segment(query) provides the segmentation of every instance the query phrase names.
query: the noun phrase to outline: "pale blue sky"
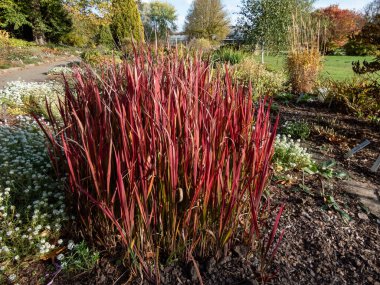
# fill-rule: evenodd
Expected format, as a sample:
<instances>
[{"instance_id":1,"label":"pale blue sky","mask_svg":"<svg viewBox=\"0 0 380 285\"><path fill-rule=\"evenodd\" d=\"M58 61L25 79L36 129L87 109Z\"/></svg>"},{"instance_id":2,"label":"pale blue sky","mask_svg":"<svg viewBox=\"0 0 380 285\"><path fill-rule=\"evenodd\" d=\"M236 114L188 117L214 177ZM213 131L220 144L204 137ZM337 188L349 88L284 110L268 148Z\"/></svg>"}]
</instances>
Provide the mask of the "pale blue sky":
<instances>
[{"instance_id":1,"label":"pale blue sky","mask_svg":"<svg viewBox=\"0 0 380 285\"><path fill-rule=\"evenodd\" d=\"M319 8L320 7L325 7L334 4L338 4L342 8L361 10L369 3L372 1L370 0L316 0L314 6ZM185 20L186 15L192 1L193 0L162 0L169 3L175 6L177 13L178 18L177 23L180 31ZM233 23L237 16L236 14L239 10L240 0L222 0L222 2ZM145 0L145 2L149 2L149 0Z\"/></svg>"}]
</instances>

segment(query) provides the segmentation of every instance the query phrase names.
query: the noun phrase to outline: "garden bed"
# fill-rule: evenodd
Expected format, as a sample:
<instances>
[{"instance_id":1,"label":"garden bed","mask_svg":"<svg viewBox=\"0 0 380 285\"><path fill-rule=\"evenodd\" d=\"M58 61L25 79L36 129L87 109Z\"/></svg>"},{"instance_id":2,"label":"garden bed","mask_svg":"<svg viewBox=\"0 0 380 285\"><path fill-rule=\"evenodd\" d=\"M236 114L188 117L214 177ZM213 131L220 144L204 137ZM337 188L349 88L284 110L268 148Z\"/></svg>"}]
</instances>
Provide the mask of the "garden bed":
<instances>
[{"instance_id":1,"label":"garden bed","mask_svg":"<svg viewBox=\"0 0 380 285\"><path fill-rule=\"evenodd\" d=\"M276 284L380 284L380 263L378 257L380 250L380 218L368 212L368 208L361 203L358 196L347 193L347 185L339 179L329 179L305 176L304 188L300 182L283 186L280 196L285 202L287 206L283 219L287 229L278 260L279 274ZM312 129L311 135L306 142L317 160L324 160L334 159L337 163L336 168L347 173L352 180L366 183L380 190L379 172L374 173L369 170L380 153L380 133L378 124L360 119L346 114L338 113L321 104L314 102L302 105L292 104L280 106L282 121L305 121ZM341 209L349 215L350 221L344 220L341 216L333 207L326 209L326 196L332 196ZM344 155L351 149L366 139L372 143L349 159L345 159Z\"/></svg>"},{"instance_id":2,"label":"garden bed","mask_svg":"<svg viewBox=\"0 0 380 285\"><path fill-rule=\"evenodd\" d=\"M179 254L174 258L160 255L160 284L199 284L201 279L204 284L260 284L263 279L270 284L379 284L380 264L377 255L380 250L380 217L374 215L358 196L347 192L347 180L368 184L379 199L379 172L375 173L369 170L379 154L380 144L379 124L335 111L316 101L298 104L292 99L287 102L276 102L272 109L280 112L279 136L275 139L273 173L268 187L259 201L271 201L271 207L286 204L278 229L285 229L285 235L272 266L260 272L260 255L238 242L245 239L237 235L231 244L215 251L216 259L211 255L186 259ZM71 210L72 203L63 203L63 189L58 194L60 210L51 209L54 193L36 190L57 182L52 170L46 170L46 176L32 175L33 169L50 165L41 130L27 118L8 115L0 119L5 133L13 136L0 138L5 155L0 169L11 178L0 180L0 190L9 196L6 192L23 193L23 200L19 200L17 195L7 200L1 210L1 220L9 229L0 231L3 243L0 273L0 279L15 284L149 284L142 272L133 268L125 250L120 242L108 247L91 247L91 239L94 245L102 239L96 234L92 236L85 232ZM35 92L35 84L16 83L16 89L9 87L2 97L10 110L35 113L43 117L51 116L55 109L46 110L44 102L37 98L56 99L57 94L52 91L64 92L47 84L38 84L39 90ZM349 159L343 158L346 152L367 138L372 143ZM27 160L29 172L23 170L24 159L28 157L26 146L35 144L36 161ZM57 222L41 219L39 227L30 217L32 211L37 218L59 215ZM264 229L268 224L272 226L277 210L262 221ZM141 82L146 85L145 90L158 97L157 89L151 90L147 80ZM29 195L28 176L33 177L33 195ZM300 137L299 141L288 137L289 131ZM17 225L19 216L26 221L23 227ZM155 253L147 251L144 256L148 261ZM101 112L85 112L84 119ZM270 244L271 233L261 241ZM35 205L25 210L21 203ZM11 157L21 155L8 163L8 152ZM150 106L148 101L135 106ZM231 131L238 129L238 124L233 124ZM88 247L83 241L84 236L88 238ZM82 99L91 100L96 97L88 96ZM125 77L136 79L128 72ZM81 95L81 85L75 85ZM100 161L106 161L112 159L112 155ZM23 247L17 247L19 237ZM78 150L77 145L73 145L72 151ZM87 162L78 163L77 169ZM57 69L58 74L67 70ZM119 129L120 124L115 124L115 130ZM183 96L189 96L190 92L184 92ZM76 112L66 111L68 116ZM26 122L26 128L18 128ZM57 122L56 129L63 127ZM88 78L94 75L87 71ZM84 106L78 103L77 110ZM34 241L29 244L24 238ZM228 133L221 137L231 137ZM85 181L80 176L77 181ZM151 138L147 133L146 141ZM183 112L190 115L195 112ZM223 145L216 144L215 149ZM57 154L61 148L57 145ZM15 239L9 238L14 233ZM194 122L190 119L186 124ZM102 126L109 126L107 122Z\"/></svg>"}]
</instances>

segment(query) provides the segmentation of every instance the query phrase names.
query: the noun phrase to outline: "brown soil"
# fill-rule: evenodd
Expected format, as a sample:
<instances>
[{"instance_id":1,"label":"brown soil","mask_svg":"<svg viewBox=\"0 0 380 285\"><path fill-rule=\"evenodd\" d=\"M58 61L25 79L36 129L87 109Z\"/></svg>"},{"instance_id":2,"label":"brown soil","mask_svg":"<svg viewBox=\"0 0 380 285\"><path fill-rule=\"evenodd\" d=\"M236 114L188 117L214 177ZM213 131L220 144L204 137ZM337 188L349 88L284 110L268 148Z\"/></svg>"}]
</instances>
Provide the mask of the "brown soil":
<instances>
[{"instance_id":1,"label":"brown soil","mask_svg":"<svg viewBox=\"0 0 380 285\"><path fill-rule=\"evenodd\" d=\"M360 203L358 197L345 192L344 183L337 179L328 180L319 178L313 176L306 179L305 183L310 189L307 193L295 185L286 186L279 196L285 201L287 208L282 220L286 229L286 234L276 262L279 269L279 275L276 284L380 284L380 219L367 212L366 207ZM337 169L348 172L351 179L373 184L380 191L380 170L376 173L370 172L370 168L380 153L380 126L351 116L334 112L316 103L306 105L281 106L281 117L282 121L306 120L312 127L313 131L306 143L317 160L335 159L338 163ZM324 198L328 195L333 196L339 207L351 217L351 221L346 221L333 209L323 209L326 204ZM348 160L343 157L346 152L366 139L370 140L371 144Z\"/></svg>"}]
</instances>

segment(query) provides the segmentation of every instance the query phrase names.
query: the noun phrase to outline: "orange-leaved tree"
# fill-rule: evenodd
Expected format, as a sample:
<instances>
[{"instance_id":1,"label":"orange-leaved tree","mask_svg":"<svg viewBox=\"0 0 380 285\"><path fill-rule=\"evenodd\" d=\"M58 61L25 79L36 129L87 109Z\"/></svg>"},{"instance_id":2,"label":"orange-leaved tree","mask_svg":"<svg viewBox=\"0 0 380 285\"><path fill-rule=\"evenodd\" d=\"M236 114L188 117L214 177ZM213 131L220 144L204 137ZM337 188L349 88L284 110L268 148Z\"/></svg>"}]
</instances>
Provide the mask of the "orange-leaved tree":
<instances>
[{"instance_id":1,"label":"orange-leaved tree","mask_svg":"<svg viewBox=\"0 0 380 285\"><path fill-rule=\"evenodd\" d=\"M326 46L327 52L331 52L338 48L339 48L346 44L350 36L354 35L360 32L361 28L363 27L366 22L365 17L361 14L353 10L346 9L342 9L337 5L331 5L331 6L324 8L319 9L314 12L314 16L321 20L326 26Z\"/></svg>"}]
</instances>

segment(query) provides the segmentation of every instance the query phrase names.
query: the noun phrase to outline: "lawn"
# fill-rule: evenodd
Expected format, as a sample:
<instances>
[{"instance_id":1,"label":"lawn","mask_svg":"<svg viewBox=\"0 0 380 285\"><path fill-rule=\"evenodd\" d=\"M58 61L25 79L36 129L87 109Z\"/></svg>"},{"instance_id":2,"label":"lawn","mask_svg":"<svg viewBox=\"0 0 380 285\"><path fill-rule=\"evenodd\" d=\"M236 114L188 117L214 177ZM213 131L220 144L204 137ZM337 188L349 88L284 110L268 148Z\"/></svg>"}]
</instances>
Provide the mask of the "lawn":
<instances>
[{"instance_id":1,"label":"lawn","mask_svg":"<svg viewBox=\"0 0 380 285\"><path fill-rule=\"evenodd\" d=\"M331 77L336 80L342 80L350 78L354 75L351 62L356 61L370 60L374 57L370 56L325 56L323 69L322 76L326 76ZM280 56L265 56L265 64L271 69L275 70L279 70L283 68L284 64L284 57ZM256 56L256 60L261 60L261 56Z\"/></svg>"}]
</instances>

